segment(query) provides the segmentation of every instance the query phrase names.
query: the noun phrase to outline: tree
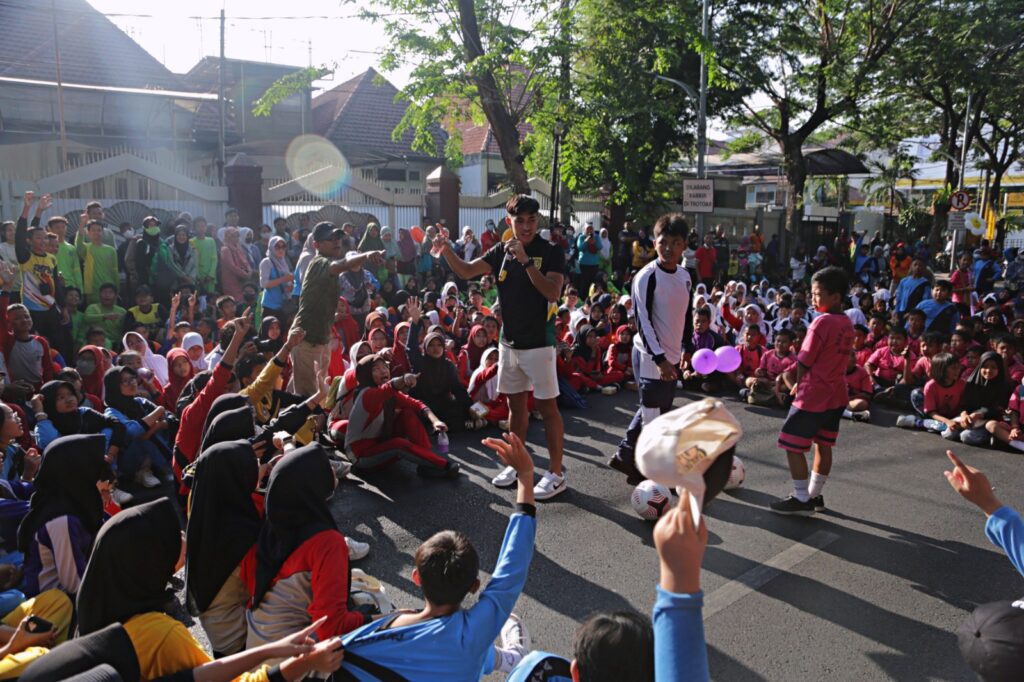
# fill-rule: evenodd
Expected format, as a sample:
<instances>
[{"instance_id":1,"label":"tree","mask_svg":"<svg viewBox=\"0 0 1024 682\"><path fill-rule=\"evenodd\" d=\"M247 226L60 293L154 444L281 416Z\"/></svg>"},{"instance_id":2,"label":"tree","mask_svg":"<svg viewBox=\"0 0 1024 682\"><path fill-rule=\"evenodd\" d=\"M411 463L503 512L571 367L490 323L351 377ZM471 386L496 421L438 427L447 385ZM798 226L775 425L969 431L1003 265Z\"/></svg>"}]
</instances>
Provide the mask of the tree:
<instances>
[{"instance_id":1,"label":"tree","mask_svg":"<svg viewBox=\"0 0 1024 682\"><path fill-rule=\"evenodd\" d=\"M945 186L958 189L965 138L968 150L973 146L985 124L983 112L990 108L989 97L1003 90L1019 90L1020 72L1012 76L1010 65L1018 62L1024 43L1024 20L1018 0L945 0L927 4L916 14L892 51L885 56L879 78L881 93L871 111L878 117L897 115L906 122L904 134L937 135L939 141L932 157L945 163ZM938 194L933 204L933 221L928 240L935 248L941 241L949 208L947 191ZM1008 112L1019 119L1019 110Z\"/></svg>"},{"instance_id":2,"label":"tree","mask_svg":"<svg viewBox=\"0 0 1024 682\"><path fill-rule=\"evenodd\" d=\"M720 71L743 97L727 110L735 126L757 130L777 145L783 156L782 165L794 199L787 204L786 228L795 234L801 220L807 172L802 147L813 133L830 121L852 117L873 93L880 63L906 29L908 22L929 0L725 0L716 7L719 13L713 42ZM759 99L769 102L767 107L756 106Z\"/></svg>"},{"instance_id":3,"label":"tree","mask_svg":"<svg viewBox=\"0 0 1024 682\"><path fill-rule=\"evenodd\" d=\"M999 213L1002 179L1013 164L1024 161L1024 117L1020 116L1024 108L1024 94L1020 87L1013 86L995 89L986 100L985 106L981 110L982 128L976 140L975 149L979 152L977 166L991 173L992 183L985 202L994 211ZM1024 53L1018 53L1017 58L1009 65L1008 74L1014 75L1005 82L1019 83L1024 77ZM982 213L985 213L986 206L981 206Z\"/></svg>"},{"instance_id":4,"label":"tree","mask_svg":"<svg viewBox=\"0 0 1024 682\"><path fill-rule=\"evenodd\" d=\"M897 207L902 210L906 203L906 198L898 190L900 181L907 180L914 181L919 173L915 168L916 159L906 152L905 148L901 146L891 150L887 161L869 160L866 165L873 171L873 175L865 180L862 186L866 204L888 204L888 213L887 226L896 214Z\"/></svg>"},{"instance_id":5,"label":"tree","mask_svg":"<svg viewBox=\"0 0 1024 682\"><path fill-rule=\"evenodd\" d=\"M394 134L397 138L410 129L414 130L414 149L437 153L429 127L441 123L450 133L446 157L458 159L461 140L457 123L487 120L498 144L511 187L515 192L530 193L520 142L520 126L541 103L541 92L554 75L552 61L561 48L559 29L565 13L560 6L548 0L535 0L525 3L513 0L372 0L376 9L363 14L382 25L390 39L380 62L383 70L392 70L404 63L415 64L408 84L400 94L410 103ZM531 22L531 29L522 28L523 22Z\"/></svg>"},{"instance_id":6,"label":"tree","mask_svg":"<svg viewBox=\"0 0 1024 682\"><path fill-rule=\"evenodd\" d=\"M693 21L700 14L696 0L668 3L651 0L581 0L575 7L573 29L572 86L570 97L562 101L561 116L568 129L562 156L562 179L575 192L607 191L613 204L623 205L640 214L679 197L678 182L666 175L671 164L694 152L696 105L682 90L653 76L654 71L691 84L699 83L699 27ZM538 115L533 122L543 135L550 135L546 120Z\"/></svg>"}]
</instances>

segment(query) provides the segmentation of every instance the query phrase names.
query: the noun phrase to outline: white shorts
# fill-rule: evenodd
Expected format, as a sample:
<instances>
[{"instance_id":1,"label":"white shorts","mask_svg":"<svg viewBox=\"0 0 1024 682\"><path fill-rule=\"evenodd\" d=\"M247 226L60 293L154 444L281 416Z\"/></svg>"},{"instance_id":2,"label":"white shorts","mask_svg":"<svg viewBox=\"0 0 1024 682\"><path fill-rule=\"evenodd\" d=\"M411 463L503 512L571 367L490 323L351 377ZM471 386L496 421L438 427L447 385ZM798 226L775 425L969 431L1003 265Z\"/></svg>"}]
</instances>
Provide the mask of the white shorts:
<instances>
[{"instance_id":1,"label":"white shorts","mask_svg":"<svg viewBox=\"0 0 1024 682\"><path fill-rule=\"evenodd\" d=\"M545 400L557 398L559 394L555 347L550 347L522 350L515 349L499 343L497 387L498 392L507 395L533 391L535 399Z\"/></svg>"}]
</instances>

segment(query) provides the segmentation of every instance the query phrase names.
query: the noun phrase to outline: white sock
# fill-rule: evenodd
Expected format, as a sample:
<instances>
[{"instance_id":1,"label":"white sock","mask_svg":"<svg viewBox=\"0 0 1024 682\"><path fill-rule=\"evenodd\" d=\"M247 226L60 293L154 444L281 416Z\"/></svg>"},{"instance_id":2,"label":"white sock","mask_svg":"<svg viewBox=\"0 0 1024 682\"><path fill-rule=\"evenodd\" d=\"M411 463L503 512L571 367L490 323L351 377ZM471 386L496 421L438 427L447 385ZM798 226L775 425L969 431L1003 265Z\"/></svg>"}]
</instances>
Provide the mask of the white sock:
<instances>
[{"instance_id":1,"label":"white sock","mask_svg":"<svg viewBox=\"0 0 1024 682\"><path fill-rule=\"evenodd\" d=\"M808 490L808 480L804 479L798 480L794 478L793 483L794 493L793 491L793 496L801 502L807 502L810 498Z\"/></svg>"},{"instance_id":2,"label":"white sock","mask_svg":"<svg viewBox=\"0 0 1024 682\"><path fill-rule=\"evenodd\" d=\"M495 646L495 658L494 671L509 674L521 661L524 655L520 652L512 649L505 649Z\"/></svg>"},{"instance_id":3,"label":"white sock","mask_svg":"<svg viewBox=\"0 0 1024 682\"><path fill-rule=\"evenodd\" d=\"M809 497L813 498L820 495L827 480L827 475L823 475L816 472L812 472L810 478L810 483L808 487L808 491Z\"/></svg>"},{"instance_id":4,"label":"white sock","mask_svg":"<svg viewBox=\"0 0 1024 682\"><path fill-rule=\"evenodd\" d=\"M849 409L844 409L842 416L844 418L849 419L853 419L853 412Z\"/></svg>"}]
</instances>

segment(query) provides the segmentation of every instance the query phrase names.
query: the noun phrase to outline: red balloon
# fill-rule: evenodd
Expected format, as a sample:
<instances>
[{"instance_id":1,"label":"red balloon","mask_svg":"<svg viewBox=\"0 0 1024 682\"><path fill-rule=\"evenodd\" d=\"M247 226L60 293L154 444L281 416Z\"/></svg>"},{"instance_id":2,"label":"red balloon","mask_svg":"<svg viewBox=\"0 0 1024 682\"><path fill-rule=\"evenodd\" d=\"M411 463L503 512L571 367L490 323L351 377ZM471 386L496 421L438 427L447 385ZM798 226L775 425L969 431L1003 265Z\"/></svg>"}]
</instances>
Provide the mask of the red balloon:
<instances>
[{"instance_id":1,"label":"red balloon","mask_svg":"<svg viewBox=\"0 0 1024 682\"><path fill-rule=\"evenodd\" d=\"M425 233L422 228L418 226L411 227L411 233L414 241L421 244L425 236Z\"/></svg>"}]
</instances>

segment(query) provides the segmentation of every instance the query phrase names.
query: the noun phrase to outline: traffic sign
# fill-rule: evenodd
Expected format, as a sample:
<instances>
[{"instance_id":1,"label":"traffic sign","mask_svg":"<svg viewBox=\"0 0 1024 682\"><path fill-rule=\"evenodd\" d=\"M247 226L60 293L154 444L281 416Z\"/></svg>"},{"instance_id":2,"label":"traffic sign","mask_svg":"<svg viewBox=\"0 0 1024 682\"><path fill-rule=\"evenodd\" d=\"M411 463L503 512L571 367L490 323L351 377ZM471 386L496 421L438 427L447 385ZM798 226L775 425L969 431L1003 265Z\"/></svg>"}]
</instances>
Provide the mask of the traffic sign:
<instances>
[{"instance_id":1,"label":"traffic sign","mask_svg":"<svg viewBox=\"0 0 1024 682\"><path fill-rule=\"evenodd\" d=\"M962 190L954 192L951 196L950 201L951 207L955 210L965 210L970 206L971 202L970 195L966 192Z\"/></svg>"},{"instance_id":2,"label":"traffic sign","mask_svg":"<svg viewBox=\"0 0 1024 682\"><path fill-rule=\"evenodd\" d=\"M714 180L683 179L683 199L682 203L684 212L699 213L712 213L714 208Z\"/></svg>"},{"instance_id":3,"label":"traffic sign","mask_svg":"<svg viewBox=\"0 0 1024 682\"><path fill-rule=\"evenodd\" d=\"M962 212L953 212L948 214L948 226L951 231L963 231L966 226L966 214Z\"/></svg>"}]
</instances>

